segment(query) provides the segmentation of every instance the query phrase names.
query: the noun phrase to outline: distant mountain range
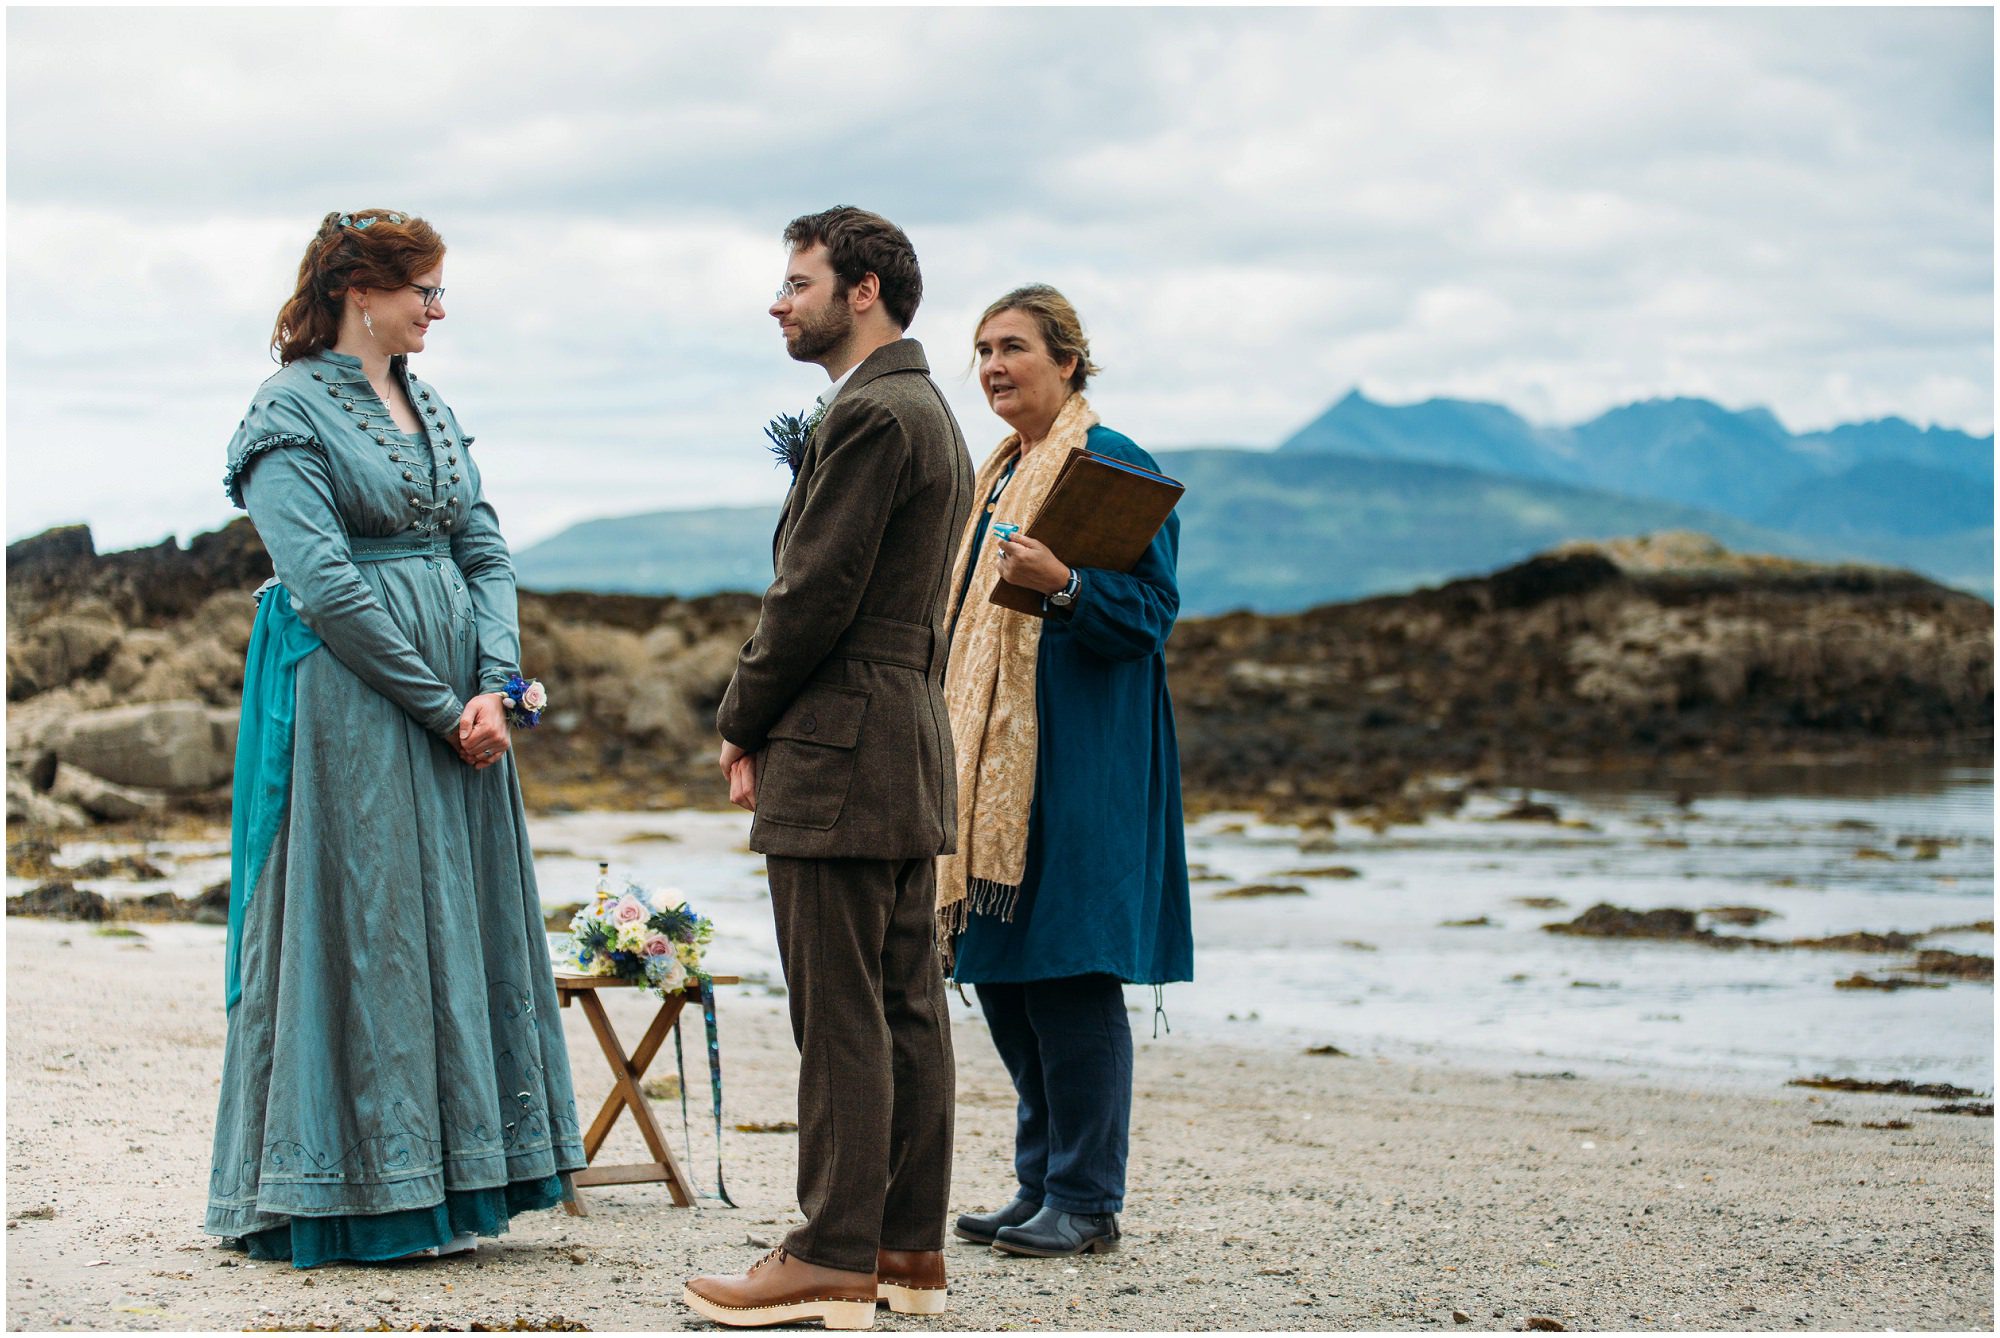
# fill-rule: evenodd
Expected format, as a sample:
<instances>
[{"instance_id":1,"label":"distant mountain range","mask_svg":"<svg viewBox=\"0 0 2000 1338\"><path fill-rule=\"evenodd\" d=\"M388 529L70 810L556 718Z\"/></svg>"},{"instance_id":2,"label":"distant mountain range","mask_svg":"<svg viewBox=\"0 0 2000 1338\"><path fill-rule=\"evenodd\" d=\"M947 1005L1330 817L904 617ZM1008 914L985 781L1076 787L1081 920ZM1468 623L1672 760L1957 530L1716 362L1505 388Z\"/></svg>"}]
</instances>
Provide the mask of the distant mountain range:
<instances>
[{"instance_id":1,"label":"distant mountain range","mask_svg":"<svg viewBox=\"0 0 2000 1338\"><path fill-rule=\"evenodd\" d=\"M1438 399L1400 407L1373 402L1356 391L1271 450L1224 447L1154 452L1163 470L1183 480L1181 580L1185 613L1199 616L1241 607L1269 613L1410 588L1505 565L1566 540L1607 538L1663 529L1700 529L1734 548L1825 560L1848 559L1906 567L1991 599L1994 439L1889 419L1794 435L1766 410L1731 411L1699 399L1652 400L1621 407L1573 428L1536 427L1501 405ZM769 548L777 507L668 511L583 522L516 555L521 578L530 588L695 594L760 589L771 579Z\"/></svg>"},{"instance_id":2,"label":"distant mountain range","mask_svg":"<svg viewBox=\"0 0 2000 1338\"><path fill-rule=\"evenodd\" d=\"M1317 452L1458 466L1517 477L1544 479L1715 510L1763 525L1822 533L1881 531L1900 534L1939 534L1993 523L1994 439L1936 427L1923 429L1894 417L1808 434L1793 434L1762 407L1733 412L1701 398L1655 399L1622 406L1574 427L1534 427L1504 406L1440 398L1405 406L1381 405L1355 390L1277 447L1282 452Z\"/></svg>"}]
</instances>

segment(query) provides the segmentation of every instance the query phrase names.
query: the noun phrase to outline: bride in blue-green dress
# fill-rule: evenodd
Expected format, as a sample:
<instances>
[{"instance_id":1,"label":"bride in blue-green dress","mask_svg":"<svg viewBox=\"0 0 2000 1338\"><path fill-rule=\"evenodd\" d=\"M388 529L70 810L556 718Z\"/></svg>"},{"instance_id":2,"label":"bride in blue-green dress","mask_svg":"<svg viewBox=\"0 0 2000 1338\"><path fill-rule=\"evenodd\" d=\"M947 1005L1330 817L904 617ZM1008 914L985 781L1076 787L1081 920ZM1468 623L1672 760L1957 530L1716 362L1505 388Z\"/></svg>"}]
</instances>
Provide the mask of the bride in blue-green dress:
<instances>
[{"instance_id":1,"label":"bride in blue-green dress","mask_svg":"<svg viewBox=\"0 0 2000 1338\"><path fill-rule=\"evenodd\" d=\"M298 1266L456 1252L506 1230L511 1214L557 1205L584 1159L508 724L545 699L522 681L514 572L465 435L438 393L408 370L432 323L443 318L443 240L419 217L377 210L327 215L311 242L273 336L280 370L260 386L230 445L224 486L255 523L277 575L262 591L248 654L236 772L226 989L228 1025L205 1230Z\"/></svg>"}]
</instances>

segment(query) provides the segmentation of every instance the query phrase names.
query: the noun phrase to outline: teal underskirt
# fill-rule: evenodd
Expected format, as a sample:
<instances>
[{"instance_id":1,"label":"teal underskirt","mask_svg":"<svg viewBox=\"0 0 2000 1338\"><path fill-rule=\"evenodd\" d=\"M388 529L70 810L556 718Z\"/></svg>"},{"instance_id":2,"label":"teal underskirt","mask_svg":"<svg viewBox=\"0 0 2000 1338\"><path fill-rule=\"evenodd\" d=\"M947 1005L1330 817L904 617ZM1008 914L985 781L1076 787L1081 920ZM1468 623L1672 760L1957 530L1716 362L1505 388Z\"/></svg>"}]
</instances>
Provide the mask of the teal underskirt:
<instances>
[{"instance_id":1,"label":"teal underskirt","mask_svg":"<svg viewBox=\"0 0 2000 1338\"><path fill-rule=\"evenodd\" d=\"M290 1260L294 1268L310 1268L335 1261L378 1262L392 1260L447 1243L456 1235L470 1232L490 1238L507 1232L511 1215L555 1207L566 1197L562 1174L539 1180L515 1182L502 1187L465 1191L447 1191L445 1202L430 1207L367 1215L289 1218L288 1223L240 1238L251 1259Z\"/></svg>"}]
</instances>

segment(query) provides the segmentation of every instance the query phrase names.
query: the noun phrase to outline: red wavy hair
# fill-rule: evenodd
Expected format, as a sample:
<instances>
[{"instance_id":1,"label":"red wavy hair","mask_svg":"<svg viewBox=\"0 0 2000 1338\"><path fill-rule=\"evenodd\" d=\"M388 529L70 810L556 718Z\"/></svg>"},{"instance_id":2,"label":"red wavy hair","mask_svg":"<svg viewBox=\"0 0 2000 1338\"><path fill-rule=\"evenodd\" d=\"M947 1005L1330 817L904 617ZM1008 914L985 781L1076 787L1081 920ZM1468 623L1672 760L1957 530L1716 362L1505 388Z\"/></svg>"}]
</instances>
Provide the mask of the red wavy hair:
<instances>
[{"instance_id":1,"label":"red wavy hair","mask_svg":"<svg viewBox=\"0 0 2000 1338\"><path fill-rule=\"evenodd\" d=\"M397 289L442 262L447 248L436 230L421 218L398 211L371 209L351 213L331 212L324 217L301 262L295 291L280 309L270 343L274 358L284 365L331 347L338 339L346 294L351 287Z\"/></svg>"}]
</instances>

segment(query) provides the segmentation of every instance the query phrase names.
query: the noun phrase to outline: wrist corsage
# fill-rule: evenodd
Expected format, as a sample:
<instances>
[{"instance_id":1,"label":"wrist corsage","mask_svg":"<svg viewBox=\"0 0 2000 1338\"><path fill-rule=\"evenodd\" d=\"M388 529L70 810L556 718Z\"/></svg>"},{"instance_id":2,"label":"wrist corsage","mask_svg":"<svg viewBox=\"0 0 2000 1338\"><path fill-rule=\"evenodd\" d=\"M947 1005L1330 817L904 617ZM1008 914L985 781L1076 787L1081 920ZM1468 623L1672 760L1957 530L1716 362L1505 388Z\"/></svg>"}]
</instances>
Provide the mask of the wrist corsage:
<instances>
[{"instance_id":1,"label":"wrist corsage","mask_svg":"<svg viewBox=\"0 0 2000 1338\"><path fill-rule=\"evenodd\" d=\"M546 690L540 680L528 680L514 673L501 689L503 702L509 724L521 728L531 728L537 725L542 714L546 710L548 701Z\"/></svg>"}]
</instances>

